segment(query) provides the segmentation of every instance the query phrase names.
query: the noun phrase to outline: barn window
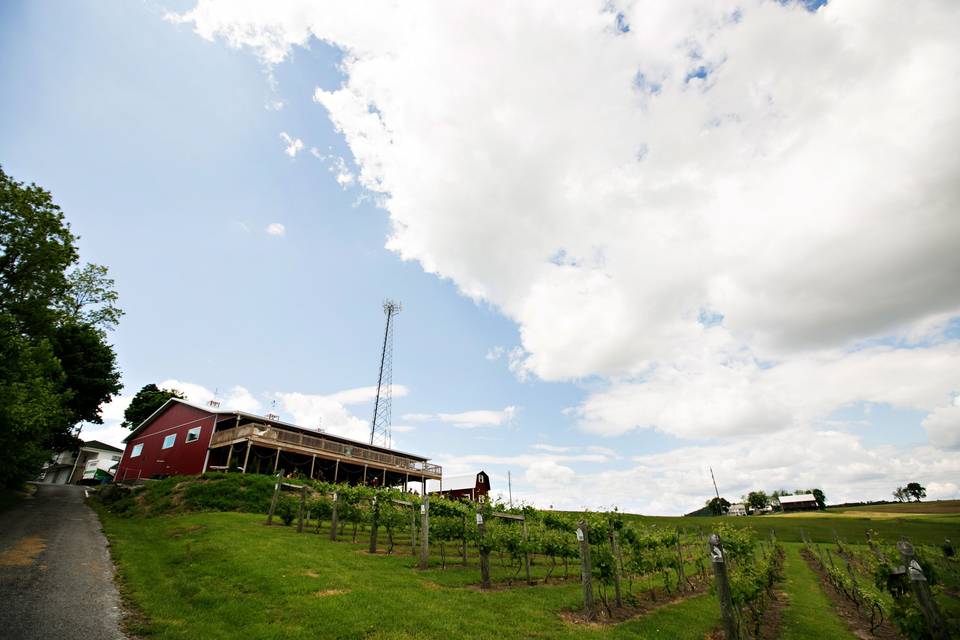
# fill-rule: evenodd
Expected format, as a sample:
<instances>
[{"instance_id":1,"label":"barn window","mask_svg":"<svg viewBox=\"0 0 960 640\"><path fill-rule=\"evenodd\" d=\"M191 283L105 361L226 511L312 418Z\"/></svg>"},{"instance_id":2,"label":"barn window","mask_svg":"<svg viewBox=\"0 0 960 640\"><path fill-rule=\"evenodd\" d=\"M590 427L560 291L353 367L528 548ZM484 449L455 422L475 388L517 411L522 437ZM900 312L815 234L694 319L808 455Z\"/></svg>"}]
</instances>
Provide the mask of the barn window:
<instances>
[{"instance_id":1,"label":"barn window","mask_svg":"<svg viewBox=\"0 0 960 640\"><path fill-rule=\"evenodd\" d=\"M186 442L188 443L193 442L199 440L201 429L201 427L196 427L188 430L186 437Z\"/></svg>"},{"instance_id":2,"label":"barn window","mask_svg":"<svg viewBox=\"0 0 960 640\"><path fill-rule=\"evenodd\" d=\"M176 434L170 434L164 438L162 449L167 449L173 447L176 441Z\"/></svg>"},{"instance_id":3,"label":"barn window","mask_svg":"<svg viewBox=\"0 0 960 640\"><path fill-rule=\"evenodd\" d=\"M139 443L133 446L131 453L131 458L140 456L143 448L143 443Z\"/></svg>"}]
</instances>

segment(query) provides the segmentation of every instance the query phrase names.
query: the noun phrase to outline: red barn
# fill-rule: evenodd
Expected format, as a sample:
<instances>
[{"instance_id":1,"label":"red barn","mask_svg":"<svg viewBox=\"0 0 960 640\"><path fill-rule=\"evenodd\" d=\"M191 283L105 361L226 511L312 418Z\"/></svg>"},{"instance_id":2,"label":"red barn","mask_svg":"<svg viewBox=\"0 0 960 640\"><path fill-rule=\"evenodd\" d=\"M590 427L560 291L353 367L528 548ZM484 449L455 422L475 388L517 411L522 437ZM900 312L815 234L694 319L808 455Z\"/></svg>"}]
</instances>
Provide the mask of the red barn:
<instances>
[{"instance_id":1,"label":"red barn","mask_svg":"<svg viewBox=\"0 0 960 640\"><path fill-rule=\"evenodd\" d=\"M275 473L279 471L325 481L405 487L409 483L441 478L442 468L423 457L368 444L283 422L271 415L265 417L239 411L222 410L212 407L201 407L176 398L172 398L142 423L124 440L126 446L115 477L118 482L182 475L200 474L208 470L233 470L245 473Z\"/></svg>"},{"instance_id":2,"label":"red barn","mask_svg":"<svg viewBox=\"0 0 960 640\"><path fill-rule=\"evenodd\" d=\"M448 477L439 482L428 482L428 490L431 495L439 495L451 499L468 499L472 501L477 501L486 498L490 491L490 483L489 476L482 470L475 474Z\"/></svg>"}]
</instances>

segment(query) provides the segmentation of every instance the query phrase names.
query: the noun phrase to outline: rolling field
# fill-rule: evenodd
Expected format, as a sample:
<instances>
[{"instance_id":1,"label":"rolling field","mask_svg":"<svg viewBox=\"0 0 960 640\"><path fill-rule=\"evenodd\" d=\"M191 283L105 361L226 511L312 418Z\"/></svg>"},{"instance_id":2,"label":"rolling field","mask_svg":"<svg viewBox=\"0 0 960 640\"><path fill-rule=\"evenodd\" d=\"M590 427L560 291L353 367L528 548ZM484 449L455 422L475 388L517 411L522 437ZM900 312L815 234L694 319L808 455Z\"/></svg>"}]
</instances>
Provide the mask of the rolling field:
<instances>
[{"instance_id":1,"label":"rolling field","mask_svg":"<svg viewBox=\"0 0 960 640\"><path fill-rule=\"evenodd\" d=\"M418 571L408 539L398 535L392 555L383 552L388 543L381 532L381 552L368 554L366 531L345 530L339 543L328 540L326 522L319 535L313 533L315 521L304 534L296 534L296 527L264 526L264 516L251 513L205 512L152 516L119 517L99 508L116 563L123 595L135 613L128 622L129 631L139 636L167 639L208 638L460 638L703 638L721 626L717 598L704 590L667 596L660 591L659 578L642 579L623 585L628 599L636 605L631 614L615 624L584 623L573 620L583 603L576 561L569 564L565 581L563 564L553 568L550 582L542 582L551 568L548 559L537 556L530 571L537 585L527 587L504 558L491 554L492 591L480 591L476 551L471 547L467 567L461 566L455 547L448 543L442 560L439 545L431 545L430 569ZM671 518L627 516L627 521L707 533L719 522L752 528L759 539L767 539L773 530L786 548L783 582L778 584L780 619L773 623L772 637L849 640L857 637L835 611L818 578L800 556L800 528L815 541L830 542L836 533L849 544L859 545L871 528L890 541L904 534L916 543L932 545L960 533L960 513L896 514L878 519L866 514L842 518L829 514L735 518Z\"/></svg>"}]
</instances>

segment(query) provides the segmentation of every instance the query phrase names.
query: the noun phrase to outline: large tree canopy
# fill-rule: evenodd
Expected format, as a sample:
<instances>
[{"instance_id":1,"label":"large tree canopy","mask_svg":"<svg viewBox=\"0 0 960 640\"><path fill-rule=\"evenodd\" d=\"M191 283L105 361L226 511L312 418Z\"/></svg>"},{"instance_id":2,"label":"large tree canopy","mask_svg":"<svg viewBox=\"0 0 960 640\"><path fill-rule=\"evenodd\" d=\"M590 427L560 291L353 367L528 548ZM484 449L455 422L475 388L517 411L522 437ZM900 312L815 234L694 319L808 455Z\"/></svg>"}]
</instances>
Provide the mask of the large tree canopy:
<instances>
[{"instance_id":1,"label":"large tree canopy","mask_svg":"<svg viewBox=\"0 0 960 640\"><path fill-rule=\"evenodd\" d=\"M0 484L11 486L35 475L52 452L76 445L75 428L82 421L100 422L99 406L120 390L120 377L113 348L107 343L105 331L113 327L122 313L116 306L117 297L105 267L93 264L77 268L78 255L73 234L50 194L38 186L18 183L0 169Z\"/></svg>"},{"instance_id":2,"label":"large tree canopy","mask_svg":"<svg viewBox=\"0 0 960 640\"><path fill-rule=\"evenodd\" d=\"M152 383L144 386L138 391L125 411L122 426L134 429L172 397L184 399L186 395L175 389L162 389Z\"/></svg>"}]
</instances>

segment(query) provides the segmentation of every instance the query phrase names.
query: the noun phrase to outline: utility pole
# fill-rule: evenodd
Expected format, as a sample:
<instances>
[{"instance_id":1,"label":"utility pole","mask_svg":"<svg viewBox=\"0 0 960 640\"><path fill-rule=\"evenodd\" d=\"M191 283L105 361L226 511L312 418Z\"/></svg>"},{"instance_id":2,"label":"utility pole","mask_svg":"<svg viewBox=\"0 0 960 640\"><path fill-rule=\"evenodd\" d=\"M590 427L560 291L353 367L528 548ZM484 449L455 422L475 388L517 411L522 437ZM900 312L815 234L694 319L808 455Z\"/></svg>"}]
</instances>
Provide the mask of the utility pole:
<instances>
[{"instance_id":1,"label":"utility pole","mask_svg":"<svg viewBox=\"0 0 960 640\"><path fill-rule=\"evenodd\" d=\"M511 473L508 469L508 484L509 500L510 508L513 508L512 493L512 488Z\"/></svg>"},{"instance_id":2,"label":"utility pole","mask_svg":"<svg viewBox=\"0 0 960 640\"><path fill-rule=\"evenodd\" d=\"M715 490L715 493L718 500L718 502L720 498L716 482L712 468L712 466L709 467L711 476Z\"/></svg>"}]
</instances>

